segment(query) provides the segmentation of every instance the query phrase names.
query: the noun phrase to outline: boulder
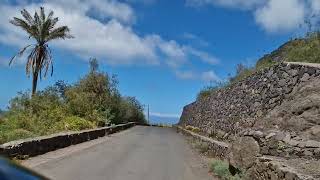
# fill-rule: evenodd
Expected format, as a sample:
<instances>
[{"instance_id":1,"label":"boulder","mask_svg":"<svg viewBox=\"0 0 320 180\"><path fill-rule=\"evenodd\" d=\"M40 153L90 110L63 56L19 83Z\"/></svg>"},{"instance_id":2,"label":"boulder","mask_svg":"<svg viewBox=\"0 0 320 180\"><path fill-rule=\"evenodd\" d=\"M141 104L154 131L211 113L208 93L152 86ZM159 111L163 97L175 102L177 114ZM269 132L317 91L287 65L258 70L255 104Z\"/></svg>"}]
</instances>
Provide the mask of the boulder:
<instances>
[{"instance_id":1,"label":"boulder","mask_svg":"<svg viewBox=\"0 0 320 180\"><path fill-rule=\"evenodd\" d=\"M257 156L259 156L260 150L259 144L258 143L254 138L250 137L238 137L232 145L230 149L229 163L233 166L238 168L247 169L251 167L254 163L256 159Z\"/></svg>"}]
</instances>

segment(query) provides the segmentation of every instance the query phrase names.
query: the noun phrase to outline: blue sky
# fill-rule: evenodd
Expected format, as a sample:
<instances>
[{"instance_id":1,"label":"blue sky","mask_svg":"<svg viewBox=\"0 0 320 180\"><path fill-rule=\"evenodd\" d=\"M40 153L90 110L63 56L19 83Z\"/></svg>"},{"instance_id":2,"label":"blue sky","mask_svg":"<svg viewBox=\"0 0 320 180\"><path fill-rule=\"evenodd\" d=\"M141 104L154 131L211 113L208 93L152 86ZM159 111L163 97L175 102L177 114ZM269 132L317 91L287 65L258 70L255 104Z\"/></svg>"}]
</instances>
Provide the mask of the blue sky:
<instances>
[{"instance_id":1,"label":"blue sky","mask_svg":"<svg viewBox=\"0 0 320 180\"><path fill-rule=\"evenodd\" d=\"M55 15L60 18L60 25L68 25L75 38L71 40L52 42L51 46L54 56L55 71L53 77L49 77L38 84L42 89L60 79L72 83L88 72L88 58L93 57L98 58L102 70L112 74L117 74L120 82L119 87L123 95L135 96L144 104L150 104L151 114L155 116L173 118L179 117L183 106L194 101L199 90L205 86L227 78L229 74L233 74L238 63L253 65L259 57L273 50L289 39L299 36L302 32L300 26L305 18L309 17L311 13L317 13L320 8L320 2L316 0L178 0L171 1L163 0L124 0L120 1L112 0L34 0L16 1L6 0L1 2L0 9L3 15L0 19L0 79L2 83L0 97L0 107L5 108L12 97L19 91L30 89L32 81L25 76L24 65L25 57L18 59L13 67L8 67L8 60L24 45L32 43L24 33L7 22L14 16L20 16L19 11L24 8L32 12L41 6L55 11Z\"/></svg>"}]
</instances>

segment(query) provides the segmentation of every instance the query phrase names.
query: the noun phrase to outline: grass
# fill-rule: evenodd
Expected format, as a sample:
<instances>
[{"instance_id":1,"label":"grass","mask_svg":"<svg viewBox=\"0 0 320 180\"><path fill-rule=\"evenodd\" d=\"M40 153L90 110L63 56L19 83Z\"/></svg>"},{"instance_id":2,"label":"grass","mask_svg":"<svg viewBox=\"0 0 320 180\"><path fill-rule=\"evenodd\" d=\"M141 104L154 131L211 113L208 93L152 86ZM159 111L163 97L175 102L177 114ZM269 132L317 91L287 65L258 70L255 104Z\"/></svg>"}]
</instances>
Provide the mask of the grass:
<instances>
[{"instance_id":1,"label":"grass","mask_svg":"<svg viewBox=\"0 0 320 180\"><path fill-rule=\"evenodd\" d=\"M232 176L229 170L229 164L227 162L219 160L213 160L210 165L210 171L214 173L217 176L223 180L242 180L241 175L238 175Z\"/></svg>"},{"instance_id":2,"label":"grass","mask_svg":"<svg viewBox=\"0 0 320 180\"><path fill-rule=\"evenodd\" d=\"M209 147L208 143L199 141L196 142L192 145L197 149L198 149L201 154L205 153L209 151Z\"/></svg>"}]
</instances>

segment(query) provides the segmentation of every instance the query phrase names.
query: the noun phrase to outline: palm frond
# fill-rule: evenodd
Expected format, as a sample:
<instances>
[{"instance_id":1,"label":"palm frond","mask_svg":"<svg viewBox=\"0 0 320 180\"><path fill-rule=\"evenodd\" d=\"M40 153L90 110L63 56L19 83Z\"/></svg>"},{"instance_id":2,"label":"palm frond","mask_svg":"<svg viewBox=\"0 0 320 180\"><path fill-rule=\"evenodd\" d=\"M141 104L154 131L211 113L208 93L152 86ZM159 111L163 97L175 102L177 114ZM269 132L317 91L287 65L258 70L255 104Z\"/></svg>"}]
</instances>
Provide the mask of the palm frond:
<instances>
[{"instance_id":1,"label":"palm frond","mask_svg":"<svg viewBox=\"0 0 320 180\"><path fill-rule=\"evenodd\" d=\"M52 19L52 18L54 14L54 12L52 11L50 11L47 17L47 19Z\"/></svg>"},{"instance_id":2,"label":"palm frond","mask_svg":"<svg viewBox=\"0 0 320 180\"><path fill-rule=\"evenodd\" d=\"M54 39L62 39L73 38L73 36L69 34L70 30L67 26L63 26L52 30L49 34L46 40L46 42L47 42Z\"/></svg>"},{"instance_id":3,"label":"palm frond","mask_svg":"<svg viewBox=\"0 0 320 180\"><path fill-rule=\"evenodd\" d=\"M55 19L54 17L51 21L50 31L52 28L54 28L54 27L59 20L59 19L57 16Z\"/></svg>"},{"instance_id":4,"label":"palm frond","mask_svg":"<svg viewBox=\"0 0 320 180\"><path fill-rule=\"evenodd\" d=\"M40 13L41 21L44 22L46 18L44 10L44 7L40 7Z\"/></svg>"},{"instance_id":5,"label":"palm frond","mask_svg":"<svg viewBox=\"0 0 320 180\"><path fill-rule=\"evenodd\" d=\"M35 22L34 21L32 17L28 11L24 9L21 11L22 16L26 19L24 20L27 20L30 26L34 25Z\"/></svg>"},{"instance_id":6,"label":"palm frond","mask_svg":"<svg viewBox=\"0 0 320 180\"><path fill-rule=\"evenodd\" d=\"M12 57L9 63L9 67L12 63L13 61L16 57L21 57L27 49L31 46L33 45L31 44L29 45L28 45L21 49L16 55Z\"/></svg>"},{"instance_id":7,"label":"palm frond","mask_svg":"<svg viewBox=\"0 0 320 180\"><path fill-rule=\"evenodd\" d=\"M10 23L16 26L20 27L26 31L29 31L30 27L30 25L25 21L19 18L14 17L14 19L9 21L11 22Z\"/></svg>"}]
</instances>

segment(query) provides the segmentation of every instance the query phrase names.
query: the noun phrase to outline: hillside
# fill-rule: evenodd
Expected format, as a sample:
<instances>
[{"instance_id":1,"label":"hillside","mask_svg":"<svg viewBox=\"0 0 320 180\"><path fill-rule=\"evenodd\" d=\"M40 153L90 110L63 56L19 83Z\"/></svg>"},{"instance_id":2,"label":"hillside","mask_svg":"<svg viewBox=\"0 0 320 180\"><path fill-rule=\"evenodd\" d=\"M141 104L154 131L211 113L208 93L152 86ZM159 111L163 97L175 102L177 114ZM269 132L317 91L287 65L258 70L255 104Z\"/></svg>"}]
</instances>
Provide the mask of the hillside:
<instances>
[{"instance_id":1,"label":"hillside","mask_svg":"<svg viewBox=\"0 0 320 180\"><path fill-rule=\"evenodd\" d=\"M279 48L273 51L269 54L264 55L263 57L259 59L254 67L246 67L241 64L238 65L237 70L237 74L233 77L229 78L231 83L240 81L251 75L256 72L262 69L267 68L279 63L284 62L297 62L316 63L320 63L320 35L317 33L312 33L303 38L297 38L289 41L280 46Z\"/></svg>"},{"instance_id":2,"label":"hillside","mask_svg":"<svg viewBox=\"0 0 320 180\"><path fill-rule=\"evenodd\" d=\"M269 54L265 55L265 56L258 60L257 65L264 64L271 61L278 62L301 62L316 63L320 63L320 35L317 33L313 33L311 34L310 34L304 38L300 38L291 40L287 42L282 45L277 49Z\"/></svg>"},{"instance_id":3,"label":"hillside","mask_svg":"<svg viewBox=\"0 0 320 180\"><path fill-rule=\"evenodd\" d=\"M233 77L227 85L205 89L201 91L196 101L184 107L179 125L185 128L190 127L198 128L200 133L219 141L230 144L227 157L230 164L240 170L244 170L251 179L320 179L320 173L320 124L320 71L319 64L310 63L320 63L320 44L316 35L311 35L303 39L297 39L287 42L276 50L260 59L255 67L249 68L239 67L237 75Z\"/></svg>"}]
</instances>

